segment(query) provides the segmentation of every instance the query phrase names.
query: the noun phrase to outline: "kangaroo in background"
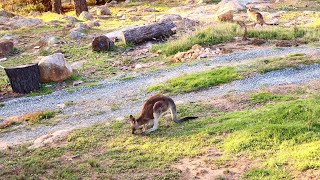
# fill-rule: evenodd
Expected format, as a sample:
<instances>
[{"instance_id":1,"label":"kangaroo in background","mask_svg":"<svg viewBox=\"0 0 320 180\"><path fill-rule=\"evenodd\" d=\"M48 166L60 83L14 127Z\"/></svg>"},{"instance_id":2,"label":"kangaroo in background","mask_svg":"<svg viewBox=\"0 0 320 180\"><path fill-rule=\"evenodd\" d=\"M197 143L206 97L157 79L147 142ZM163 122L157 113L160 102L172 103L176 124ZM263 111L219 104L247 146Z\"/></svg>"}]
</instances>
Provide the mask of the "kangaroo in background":
<instances>
[{"instance_id":1,"label":"kangaroo in background","mask_svg":"<svg viewBox=\"0 0 320 180\"><path fill-rule=\"evenodd\" d=\"M268 25L277 25L279 24L273 23L267 23L265 22L263 17L261 13L258 12L253 10L252 8L248 8L247 11L248 17L252 20L253 20L255 24L260 24L261 26L265 24Z\"/></svg>"},{"instance_id":2,"label":"kangaroo in background","mask_svg":"<svg viewBox=\"0 0 320 180\"><path fill-rule=\"evenodd\" d=\"M158 129L158 124L159 120L161 117L166 111L170 110L173 122L179 123L190 119L195 119L198 117L186 117L179 120L177 118L176 106L173 100L169 97L162 95L154 95L147 100L143 106L142 110L138 118L136 120L131 114L130 117L130 121L132 132L132 134L134 134L136 130L143 129L144 129L143 134L149 133ZM144 126L148 125L148 124L153 126L153 127L147 130L146 130Z\"/></svg>"}]
</instances>

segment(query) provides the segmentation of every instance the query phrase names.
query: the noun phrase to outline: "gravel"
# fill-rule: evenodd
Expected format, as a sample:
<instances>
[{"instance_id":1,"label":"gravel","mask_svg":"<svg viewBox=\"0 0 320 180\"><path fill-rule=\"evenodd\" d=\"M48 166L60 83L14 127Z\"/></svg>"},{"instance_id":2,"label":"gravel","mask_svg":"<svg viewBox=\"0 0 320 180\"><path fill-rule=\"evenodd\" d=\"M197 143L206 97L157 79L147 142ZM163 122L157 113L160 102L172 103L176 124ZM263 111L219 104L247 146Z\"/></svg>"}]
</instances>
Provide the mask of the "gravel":
<instances>
[{"instance_id":1,"label":"gravel","mask_svg":"<svg viewBox=\"0 0 320 180\"><path fill-rule=\"evenodd\" d=\"M316 51L320 51L320 49L312 48L282 48L276 49L254 50L217 57L211 60L207 60L196 64L187 64L169 69L143 74L139 74L136 78L126 81L119 81L115 79L104 82L100 86L94 87L84 87L72 92L63 91L55 92L49 95L34 97L23 97L5 102L5 106L0 109L0 116L7 117L14 115L19 115L27 112L31 112L49 109L58 109L57 105L69 101L73 101L76 105L64 108L64 113L69 118L63 118L56 126L42 126L26 130L24 129L0 134L0 142L5 142L11 145L21 144L27 141L33 140L42 135L55 131L68 128L79 128L89 126L93 124L105 122L111 119L119 118L138 113L145 99L153 94L147 93L146 88L150 86L184 74L188 74L208 70L218 66L240 64L249 62L261 58L268 58L278 56L282 56L293 53L307 53ZM276 71L254 76L246 79L237 81L221 86L202 91L178 95L172 98L175 100L181 102L197 101L220 96L229 93L230 91L241 92L257 90L261 87L271 86L283 84L298 83L302 83L314 80L320 79L320 65L312 65L310 66L302 66L296 69L288 69ZM120 108L111 108L116 105Z\"/></svg>"}]
</instances>

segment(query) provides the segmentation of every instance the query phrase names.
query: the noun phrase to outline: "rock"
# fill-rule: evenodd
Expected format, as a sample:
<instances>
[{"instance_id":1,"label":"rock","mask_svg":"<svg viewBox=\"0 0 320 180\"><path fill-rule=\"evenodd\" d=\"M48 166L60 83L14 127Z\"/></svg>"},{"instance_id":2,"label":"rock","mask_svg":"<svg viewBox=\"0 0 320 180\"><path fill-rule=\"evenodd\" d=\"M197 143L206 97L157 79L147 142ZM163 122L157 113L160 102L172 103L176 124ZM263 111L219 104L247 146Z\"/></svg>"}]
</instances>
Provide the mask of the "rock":
<instances>
[{"instance_id":1,"label":"rock","mask_svg":"<svg viewBox=\"0 0 320 180\"><path fill-rule=\"evenodd\" d=\"M98 16L103 15L111 15L111 11L106 7L105 7L101 6L103 7L97 9L96 12L96 13Z\"/></svg>"},{"instance_id":2,"label":"rock","mask_svg":"<svg viewBox=\"0 0 320 180\"><path fill-rule=\"evenodd\" d=\"M143 65L139 64L136 64L134 68L136 69L140 69L143 68Z\"/></svg>"},{"instance_id":3,"label":"rock","mask_svg":"<svg viewBox=\"0 0 320 180\"><path fill-rule=\"evenodd\" d=\"M65 16L62 18L68 21L68 23L73 24L79 21L74 17L70 16Z\"/></svg>"},{"instance_id":4,"label":"rock","mask_svg":"<svg viewBox=\"0 0 320 180\"><path fill-rule=\"evenodd\" d=\"M135 12L139 9L135 8L130 8L125 11L127 13Z\"/></svg>"},{"instance_id":5,"label":"rock","mask_svg":"<svg viewBox=\"0 0 320 180\"><path fill-rule=\"evenodd\" d=\"M84 11L79 15L79 19L86 21L94 19L93 18L93 17L89 12L85 11Z\"/></svg>"},{"instance_id":6,"label":"rock","mask_svg":"<svg viewBox=\"0 0 320 180\"><path fill-rule=\"evenodd\" d=\"M72 68L68 62L64 59L64 55L61 53L55 53L55 54L48 56L42 58L38 64L39 65L40 75L40 79L42 83L51 82L51 81L56 82L61 82L69 78L72 74Z\"/></svg>"},{"instance_id":7,"label":"rock","mask_svg":"<svg viewBox=\"0 0 320 180\"><path fill-rule=\"evenodd\" d=\"M182 20L182 17L180 15L174 14L168 14L164 15L159 16L159 18L158 18L160 22L172 21L175 22L173 21L178 21Z\"/></svg>"},{"instance_id":8,"label":"rock","mask_svg":"<svg viewBox=\"0 0 320 180\"><path fill-rule=\"evenodd\" d=\"M40 46L34 46L34 49L40 49L42 47Z\"/></svg>"},{"instance_id":9,"label":"rock","mask_svg":"<svg viewBox=\"0 0 320 180\"><path fill-rule=\"evenodd\" d=\"M218 14L217 15L219 21L233 21L233 10L227 10L229 11L221 12Z\"/></svg>"},{"instance_id":10,"label":"rock","mask_svg":"<svg viewBox=\"0 0 320 180\"><path fill-rule=\"evenodd\" d=\"M71 66L73 70L74 73L76 71L84 65L85 61L78 61L73 63L72 62Z\"/></svg>"},{"instance_id":11,"label":"rock","mask_svg":"<svg viewBox=\"0 0 320 180\"><path fill-rule=\"evenodd\" d=\"M83 81L74 81L73 84L73 86L78 86L84 83L83 82Z\"/></svg>"},{"instance_id":12,"label":"rock","mask_svg":"<svg viewBox=\"0 0 320 180\"><path fill-rule=\"evenodd\" d=\"M99 36L95 38L92 43L92 47L93 51L105 51L109 50L110 46L110 44L111 40L106 36Z\"/></svg>"},{"instance_id":13,"label":"rock","mask_svg":"<svg viewBox=\"0 0 320 180\"><path fill-rule=\"evenodd\" d=\"M76 31L71 31L69 35L69 37L73 39L78 40L84 37L85 35L86 34Z\"/></svg>"},{"instance_id":14,"label":"rock","mask_svg":"<svg viewBox=\"0 0 320 180\"><path fill-rule=\"evenodd\" d=\"M69 129L59 130L49 134L44 135L36 139L33 143L28 149L34 149L42 147L49 145L53 145L55 143L59 141L71 133L73 129L71 128L67 128Z\"/></svg>"},{"instance_id":15,"label":"rock","mask_svg":"<svg viewBox=\"0 0 320 180\"><path fill-rule=\"evenodd\" d=\"M96 26L100 26L99 20L94 20L96 21L91 21L86 23L87 27L91 28Z\"/></svg>"},{"instance_id":16,"label":"rock","mask_svg":"<svg viewBox=\"0 0 320 180\"><path fill-rule=\"evenodd\" d=\"M113 5L117 4L117 1L113 0L107 4L109 5Z\"/></svg>"},{"instance_id":17,"label":"rock","mask_svg":"<svg viewBox=\"0 0 320 180\"><path fill-rule=\"evenodd\" d=\"M16 15L12 13L4 10L0 10L0 16L10 18L15 16Z\"/></svg>"},{"instance_id":18,"label":"rock","mask_svg":"<svg viewBox=\"0 0 320 180\"><path fill-rule=\"evenodd\" d=\"M0 62L3 62L7 60L7 58L0 58Z\"/></svg>"},{"instance_id":19,"label":"rock","mask_svg":"<svg viewBox=\"0 0 320 180\"><path fill-rule=\"evenodd\" d=\"M119 17L119 20L126 20L126 15L121 15L123 16Z\"/></svg>"},{"instance_id":20,"label":"rock","mask_svg":"<svg viewBox=\"0 0 320 180\"><path fill-rule=\"evenodd\" d=\"M63 109L67 106L63 103L59 104L57 104L57 108L58 107L61 109Z\"/></svg>"},{"instance_id":21,"label":"rock","mask_svg":"<svg viewBox=\"0 0 320 180\"><path fill-rule=\"evenodd\" d=\"M50 36L46 36L42 38L41 37L40 43L44 45L48 45L50 46L55 45L61 43L61 41L56 37Z\"/></svg>"},{"instance_id":22,"label":"rock","mask_svg":"<svg viewBox=\"0 0 320 180\"><path fill-rule=\"evenodd\" d=\"M14 45L12 41L8 40L1 40L0 43L0 57L3 57L9 54L13 51Z\"/></svg>"},{"instance_id":23,"label":"rock","mask_svg":"<svg viewBox=\"0 0 320 180\"><path fill-rule=\"evenodd\" d=\"M5 34L1 39L2 40L8 40L15 41L16 40L13 35L9 34Z\"/></svg>"},{"instance_id":24,"label":"rock","mask_svg":"<svg viewBox=\"0 0 320 180\"><path fill-rule=\"evenodd\" d=\"M77 24L75 28L74 28L69 31L73 31L84 32L89 29L89 26L87 24L83 23L78 23L80 24Z\"/></svg>"},{"instance_id":25,"label":"rock","mask_svg":"<svg viewBox=\"0 0 320 180\"><path fill-rule=\"evenodd\" d=\"M144 12L160 12L158 10L151 8L142 8L141 11Z\"/></svg>"},{"instance_id":26,"label":"rock","mask_svg":"<svg viewBox=\"0 0 320 180\"><path fill-rule=\"evenodd\" d=\"M25 18L27 19L22 19L12 22L11 25L16 28L27 27L33 27L43 24L43 21L39 19L33 18Z\"/></svg>"},{"instance_id":27,"label":"rock","mask_svg":"<svg viewBox=\"0 0 320 180\"><path fill-rule=\"evenodd\" d=\"M225 12L231 10L233 10L234 12L243 11L241 10L246 10L246 8L244 4L240 4L238 0L222 0L221 2L217 4L218 11L221 12Z\"/></svg>"}]
</instances>

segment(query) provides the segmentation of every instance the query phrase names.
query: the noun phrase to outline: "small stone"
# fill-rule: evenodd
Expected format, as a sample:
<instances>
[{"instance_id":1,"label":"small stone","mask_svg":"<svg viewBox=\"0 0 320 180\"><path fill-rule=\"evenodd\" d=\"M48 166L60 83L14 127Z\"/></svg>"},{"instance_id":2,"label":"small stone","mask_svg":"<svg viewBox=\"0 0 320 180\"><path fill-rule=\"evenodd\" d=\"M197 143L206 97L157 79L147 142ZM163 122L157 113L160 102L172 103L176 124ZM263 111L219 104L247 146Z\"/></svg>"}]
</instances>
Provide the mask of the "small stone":
<instances>
[{"instance_id":1,"label":"small stone","mask_svg":"<svg viewBox=\"0 0 320 180\"><path fill-rule=\"evenodd\" d=\"M135 69L140 69L144 67L140 64L136 64L135 67Z\"/></svg>"},{"instance_id":2,"label":"small stone","mask_svg":"<svg viewBox=\"0 0 320 180\"><path fill-rule=\"evenodd\" d=\"M0 62L6 61L8 59L6 58L2 58L1 57Z\"/></svg>"},{"instance_id":3,"label":"small stone","mask_svg":"<svg viewBox=\"0 0 320 180\"><path fill-rule=\"evenodd\" d=\"M61 109L63 109L67 106L63 103L59 104L57 104L57 107Z\"/></svg>"},{"instance_id":4,"label":"small stone","mask_svg":"<svg viewBox=\"0 0 320 180\"><path fill-rule=\"evenodd\" d=\"M40 49L40 46L35 46L34 49Z\"/></svg>"},{"instance_id":5,"label":"small stone","mask_svg":"<svg viewBox=\"0 0 320 180\"><path fill-rule=\"evenodd\" d=\"M73 84L73 86L78 86L84 83L83 82L83 81L74 81Z\"/></svg>"}]
</instances>

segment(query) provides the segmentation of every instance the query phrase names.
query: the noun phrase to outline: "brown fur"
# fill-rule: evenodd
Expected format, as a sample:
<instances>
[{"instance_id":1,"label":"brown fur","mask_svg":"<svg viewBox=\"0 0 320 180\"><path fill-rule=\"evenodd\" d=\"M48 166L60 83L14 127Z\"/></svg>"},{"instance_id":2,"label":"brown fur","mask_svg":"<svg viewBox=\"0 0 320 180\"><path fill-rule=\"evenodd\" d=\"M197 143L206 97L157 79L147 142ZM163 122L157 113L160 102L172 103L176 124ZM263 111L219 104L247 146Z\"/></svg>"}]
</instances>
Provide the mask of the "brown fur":
<instances>
[{"instance_id":1,"label":"brown fur","mask_svg":"<svg viewBox=\"0 0 320 180\"><path fill-rule=\"evenodd\" d=\"M261 13L258 12L253 10L252 8L248 8L247 11L248 17L256 23L254 24L260 24L261 26L265 24L268 25L278 25L276 24L270 24L265 22L263 17Z\"/></svg>"},{"instance_id":2,"label":"brown fur","mask_svg":"<svg viewBox=\"0 0 320 180\"><path fill-rule=\"evenodd\" d=\"M166 111L171 110L172 120L178 123L189 119L193 119L197 117L188 117L178 120L176 116L176 106L173 100L169 97L161 95L154 95L147 100L143 106L143 107L138 118L136 120L131 114L130 117L130 121L132 130L132 134L134 134L136 130L141 129L147 125L150 124L154 126L150 129L144 132L146 133L151 132L157 129L158 127L158 120Z\"/></svg>"}]
</instances>

